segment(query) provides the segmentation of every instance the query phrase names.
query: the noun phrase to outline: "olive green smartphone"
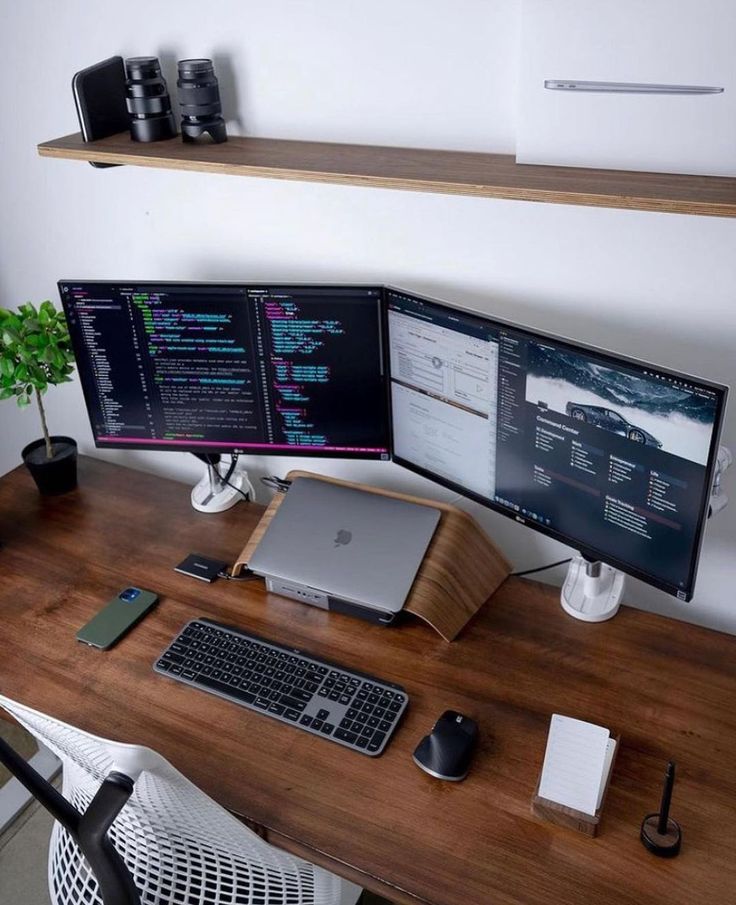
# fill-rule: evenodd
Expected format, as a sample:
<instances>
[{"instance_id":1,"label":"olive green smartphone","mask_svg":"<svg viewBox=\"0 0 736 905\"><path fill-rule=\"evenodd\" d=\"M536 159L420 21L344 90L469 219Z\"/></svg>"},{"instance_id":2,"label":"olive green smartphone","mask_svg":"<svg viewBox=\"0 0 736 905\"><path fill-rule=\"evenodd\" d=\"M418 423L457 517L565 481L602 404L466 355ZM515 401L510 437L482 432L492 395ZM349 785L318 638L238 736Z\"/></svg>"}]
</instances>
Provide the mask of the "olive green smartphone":
<instances>
[{"instance_id":1,"label":"olive green smartphone","mask_svg":"<svg viewBox=\"0 0 736 905\"><path fill-rule=\"evenodd\" d=\"M158 596L152 592L134 587L128 587L115 597L83 627L77 632L76 639L92 646L105 650L111 647L145 616L158 600Z\"/></svg>"}]
</instances>

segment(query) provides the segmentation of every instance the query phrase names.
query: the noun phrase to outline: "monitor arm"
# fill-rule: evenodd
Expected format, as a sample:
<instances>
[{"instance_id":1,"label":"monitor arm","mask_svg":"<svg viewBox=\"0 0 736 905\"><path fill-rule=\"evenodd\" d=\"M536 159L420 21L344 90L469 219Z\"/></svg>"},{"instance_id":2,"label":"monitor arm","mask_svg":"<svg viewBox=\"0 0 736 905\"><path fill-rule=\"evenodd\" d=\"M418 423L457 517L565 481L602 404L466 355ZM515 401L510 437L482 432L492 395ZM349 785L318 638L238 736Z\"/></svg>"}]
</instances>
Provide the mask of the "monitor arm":
<instances>
[{"instance_id":1,"label":"monitor arm","mask_svg":"<svg viewBox=\"0 0 736 905\"><path fill-rule=\"evenodd\" d=\"M226 471L220 464L221 454L208 454L192 453L206 465L206 472L192 490L191 495L192 506L200 512L215 513L225 511L243 500L255 500L254 489L245 470L237 470L237 454L231 455L231 461Z\"/></svg>"},{"instance_id":2,"label":"monitor arm","mask_svg":"<svg viewBox=\"0 0 736 905\"><path fill-rule=\"evenodd\" d=\"M711 517L724 509L728 503L728 497L722 487L722 479L724 474L733 462L733 456L729 448L720 445L717 456L711 493L708 517Z\"/></svg>"}]
</instances>

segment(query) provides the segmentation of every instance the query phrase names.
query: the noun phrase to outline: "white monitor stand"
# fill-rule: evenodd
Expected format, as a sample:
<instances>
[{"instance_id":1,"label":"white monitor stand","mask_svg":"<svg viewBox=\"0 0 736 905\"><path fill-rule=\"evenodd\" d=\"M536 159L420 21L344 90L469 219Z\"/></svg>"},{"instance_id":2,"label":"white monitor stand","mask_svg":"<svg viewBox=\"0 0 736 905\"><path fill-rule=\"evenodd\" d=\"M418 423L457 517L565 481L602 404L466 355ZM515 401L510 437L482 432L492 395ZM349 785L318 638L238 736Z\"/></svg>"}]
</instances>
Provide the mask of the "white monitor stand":
<instances>
[{"instance_id":1,"label":"white monitor stand","mask_svg":"<svg viewBox=\"0 0 736 905\"><path fill-rule=\"evenodd\" d=\"M208 513L216 513L225 511L242 501L255 499L255 493L246 471L234 469L226 479L218 462L211 461L206 463L206 469L205 473L198 483L193 487L191 494L191 505L198 511Z\"/></svg>"},{"instance_id":2,"label":"white monitor stand","mask_svg":"<svg viewBox=\"0 0 736 905\"><path fill-rule=\"evenodd\" d=\"M602 562L588 562L581 556L575 556L571 561L561 592L561 605L568 614L580 620L590 622L600 622L612 618L618 611L624 590L625 578L623 573Z\"/></svg>"}]
</instances>

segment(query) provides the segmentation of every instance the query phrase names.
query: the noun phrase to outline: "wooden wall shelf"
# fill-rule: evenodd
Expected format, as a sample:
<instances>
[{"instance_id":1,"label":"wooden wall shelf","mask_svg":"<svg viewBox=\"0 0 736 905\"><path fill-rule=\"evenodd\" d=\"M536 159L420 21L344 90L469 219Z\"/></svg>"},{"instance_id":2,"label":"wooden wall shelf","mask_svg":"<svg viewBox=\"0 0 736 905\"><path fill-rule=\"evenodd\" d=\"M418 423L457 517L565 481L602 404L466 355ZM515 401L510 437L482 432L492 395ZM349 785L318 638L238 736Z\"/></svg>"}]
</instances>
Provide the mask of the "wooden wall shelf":
<instances>
[{"instance_id":1,"label":"wooden wall shelf","mask_svg":"<svg viewBox=\"0 0 736 905\"><path fill-rule=\"evenodd\" d=\"M457 195L727 217L736 217L736 178L646 173L516 164L514 156L494 154L235 137L222 144L186 145L179 138L148 144L133 143L126 132L87 144L78 133L39 144L38 153L46 157L248 176L375 187Z\"/></svg>"}]
</instances>

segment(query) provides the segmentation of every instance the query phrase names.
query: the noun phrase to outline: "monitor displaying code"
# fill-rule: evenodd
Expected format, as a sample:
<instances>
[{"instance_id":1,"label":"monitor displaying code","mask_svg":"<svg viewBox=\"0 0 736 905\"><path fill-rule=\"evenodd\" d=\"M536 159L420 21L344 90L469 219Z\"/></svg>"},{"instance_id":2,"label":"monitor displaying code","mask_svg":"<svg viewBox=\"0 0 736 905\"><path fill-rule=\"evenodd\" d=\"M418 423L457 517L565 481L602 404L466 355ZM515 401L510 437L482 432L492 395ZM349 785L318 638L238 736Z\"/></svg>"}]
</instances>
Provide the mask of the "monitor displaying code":
<instances>
[{"instance_id":1,"label":"monitor displaying code","mask_svg":"<svg viewBox=\"0 0 736 905\"><path fill-rule=\"evenodd\" d=\"M286 453L387 459L390 451L381 329L381 288L152 283L61 282L60 289L97 445L134 448L182 449L194 452Z\"/></svg>"}]
</instances>

